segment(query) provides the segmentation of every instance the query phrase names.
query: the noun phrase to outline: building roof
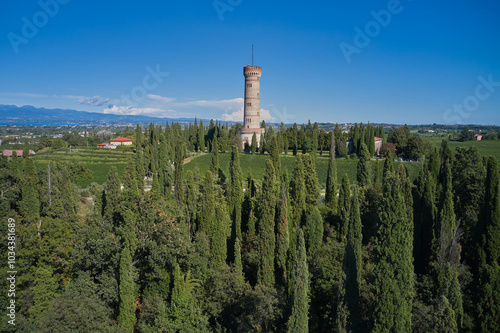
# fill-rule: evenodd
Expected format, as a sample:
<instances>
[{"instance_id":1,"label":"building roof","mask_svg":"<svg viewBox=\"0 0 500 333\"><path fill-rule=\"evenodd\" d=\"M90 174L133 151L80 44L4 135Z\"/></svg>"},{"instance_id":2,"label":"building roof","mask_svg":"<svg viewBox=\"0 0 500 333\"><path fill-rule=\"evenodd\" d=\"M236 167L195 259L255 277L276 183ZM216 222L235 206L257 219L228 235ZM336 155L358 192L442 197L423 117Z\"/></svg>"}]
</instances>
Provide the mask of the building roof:
<instances>
[{"instance_id":1,"label":"building roof","mask_svg":"<svg viewBox=\"0 0 500 333\"><path fill-rule=\"evenodd\" d=\"M383 141L383 139L379 137L374 137L375 141Z\"/></svg>"},{"instance_id":2,"label":"building roof","mask_svg":"<svg viewBox=\"0 0 500 333\"><path fill-rule=\"evenodd\" d=\"M120 137L118 138L112 139L111 142L132 142L132 139L124 138L125 137Z\"/></svg>"}]
</instances>

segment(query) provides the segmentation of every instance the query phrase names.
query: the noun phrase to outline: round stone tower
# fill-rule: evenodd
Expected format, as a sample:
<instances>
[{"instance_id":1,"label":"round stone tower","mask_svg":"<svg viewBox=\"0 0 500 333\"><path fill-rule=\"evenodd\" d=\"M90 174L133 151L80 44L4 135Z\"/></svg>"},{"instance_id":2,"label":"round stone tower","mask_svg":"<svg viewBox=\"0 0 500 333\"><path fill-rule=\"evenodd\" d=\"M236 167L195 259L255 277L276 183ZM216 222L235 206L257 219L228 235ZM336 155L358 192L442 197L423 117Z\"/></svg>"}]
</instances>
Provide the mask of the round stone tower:
<instances>
[{"instance_id":1,"label":"round stone tower","mask_svg":"<svg viewBox=\"0 0 500 333\"><path fill-rule=\"evenodd\" d=\"M251 146L252 137L255 132L257 139L257 145L260 141L260 136L266 130L260 127L260 80L262 71L260 66L244 66L245 86L244 111L243 127L241 130L241 138L244 146L246 141Z\"/></svg>"}]
</instances>

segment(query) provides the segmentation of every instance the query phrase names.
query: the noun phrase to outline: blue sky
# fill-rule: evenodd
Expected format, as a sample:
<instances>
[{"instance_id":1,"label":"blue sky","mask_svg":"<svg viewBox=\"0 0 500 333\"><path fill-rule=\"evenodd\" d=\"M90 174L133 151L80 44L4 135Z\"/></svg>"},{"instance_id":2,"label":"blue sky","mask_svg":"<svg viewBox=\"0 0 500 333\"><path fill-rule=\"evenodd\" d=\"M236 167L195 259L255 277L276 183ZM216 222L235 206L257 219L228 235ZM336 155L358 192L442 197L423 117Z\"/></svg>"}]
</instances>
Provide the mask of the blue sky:
<instances>
[{"instance_id":1,"label":"blue sky","mask_svg":"<svg viewBox=\"0 0 500 333\"><path fill-rule=\"evenodd\" d=\"M89 1L66 0L18 1L6 0L0 6L0 104L9 104L123 114L143 114L164 117L190 117L238 120L242 118L244 80L241 68L251 62L251 44L255 43L255 65L262 66L261 97L262 113L266 119L276 122L356 122L476 124L500 124L500 1L490 0L473 2L464 0L431 2L422 0L380 1L262 1L258 0L150 1Z\"/></svg>"}]
</instances>

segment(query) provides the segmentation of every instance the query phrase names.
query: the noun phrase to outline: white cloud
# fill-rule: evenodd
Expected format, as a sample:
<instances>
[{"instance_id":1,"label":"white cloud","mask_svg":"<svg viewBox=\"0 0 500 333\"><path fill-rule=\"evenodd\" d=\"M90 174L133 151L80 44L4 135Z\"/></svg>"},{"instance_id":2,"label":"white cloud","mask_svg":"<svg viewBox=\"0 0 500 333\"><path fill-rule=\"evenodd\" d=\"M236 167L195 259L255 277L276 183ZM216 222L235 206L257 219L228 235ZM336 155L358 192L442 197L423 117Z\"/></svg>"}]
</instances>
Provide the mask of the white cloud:
<instances>
[{"instance_id":1,"label":"white cloud","mask_svg":"<svg viewBox=\"0 0 500 333\"><path fill-rule=\"evenodd\" d=\"M171 118L189 117L193 115L190 113L185 113L177 112L176 110L156 108L142 108L127 106L121 106L113 105L101 111L106 114L127 115L139 115L157 117L173 117Z\"/></svg>"},{"instance_id":2,"label":"white cloud","mask_svg":"<svg viewBox=\"0 0 500 333\"><path fill-rule=\"evenodd\" d=\"M98 96L90 97L83 97L79 98L76 102L76 104L83 105L97 106L101 106L106 104L109 102L109 98L101 98L103 97L96 95Z\"/></svg>"},{"instance_id":3,"label":"white cloud","mask_svg":"<svg viewBox=\"0 0 500 333\"><path fill-rule=\"evenodd\" d=\"M166 103L170 103L176 100L176 98L172 98L160 96L160 95L149 94L148 93L147 98L154 100L161 101Z\"/></svg>"}]
</instances>

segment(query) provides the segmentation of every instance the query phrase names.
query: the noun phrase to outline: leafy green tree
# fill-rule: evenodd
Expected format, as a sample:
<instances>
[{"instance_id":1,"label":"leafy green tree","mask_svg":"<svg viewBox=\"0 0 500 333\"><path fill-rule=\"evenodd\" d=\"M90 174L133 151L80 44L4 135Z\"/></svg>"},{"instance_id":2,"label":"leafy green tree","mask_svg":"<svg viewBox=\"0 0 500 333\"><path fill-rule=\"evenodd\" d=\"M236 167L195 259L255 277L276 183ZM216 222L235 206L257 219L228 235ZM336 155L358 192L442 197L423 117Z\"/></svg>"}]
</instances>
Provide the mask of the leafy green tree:
<instances>
[{"instance_id":1,"label":"leafy green tree","mask_svg":"<svg viewBox=\"0 0 500 333\"><path fill-rule=\"evenodd\" d=\"M277 201L276 194L276 183L274 169L271 161L267 159L262 188L262 193L260 210L259 233L260 263L258 273L258 279L259 283L269 286L273 285L275 281L274 266L275 250L276 246L275 233L275 209Z\"/></svg>"},{"instance_id":2,"label":"leafy green tree","mask_svg":"<svg viewBox=\"0 0 500 333\"><path fill-rule=\"evenodd\" d=\"M134 162L130 158L129 160L124 173L124 177L123 181L124 187L122 197L125 204L129 207L131 207L140 200L141 194L137 182L136 167Z\"/></svg>"},{"instance_id":3,"label":"leafy green tree","mask_svg":"<svg viewBox=\"0 0 500 333\"><path fill-rule=\"evenodd\" d=\"M298 233L297 256L293 274L293 294L291 298L291 315L288 322L288 332L309 332L308 326L309 294L309 272L303 231L299 229Z\"/></svg>"}]
</instances>

